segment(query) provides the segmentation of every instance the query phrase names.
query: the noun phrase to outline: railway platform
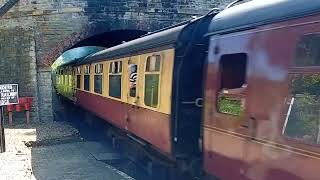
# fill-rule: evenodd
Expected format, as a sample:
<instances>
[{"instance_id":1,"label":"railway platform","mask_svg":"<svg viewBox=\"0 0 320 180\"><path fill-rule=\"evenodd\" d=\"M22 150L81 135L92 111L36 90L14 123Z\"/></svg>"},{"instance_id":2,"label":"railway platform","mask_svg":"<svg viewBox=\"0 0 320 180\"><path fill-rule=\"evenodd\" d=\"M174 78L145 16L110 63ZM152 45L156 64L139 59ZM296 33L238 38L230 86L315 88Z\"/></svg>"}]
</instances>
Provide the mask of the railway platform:
<instances>
[{"instance_id":1,"label":"railway platform","mask_svg":"<svg viewBox=\"0 0 320 180\"><path fill-rule=\"evenodd\" d=\"M73 127L68 123L64 122L47 122L45 123L33 123L29 125L19 124L5 128L6 142L6 152L0 154L0 179L5 180L39 180L44 179L48 180L61 179L100 179L117 180L134 179L106 163L102 160L118 159L121 157L107 144L100 141L88 140L82 138L77 129Z\"/></svg>"}]
</instances>

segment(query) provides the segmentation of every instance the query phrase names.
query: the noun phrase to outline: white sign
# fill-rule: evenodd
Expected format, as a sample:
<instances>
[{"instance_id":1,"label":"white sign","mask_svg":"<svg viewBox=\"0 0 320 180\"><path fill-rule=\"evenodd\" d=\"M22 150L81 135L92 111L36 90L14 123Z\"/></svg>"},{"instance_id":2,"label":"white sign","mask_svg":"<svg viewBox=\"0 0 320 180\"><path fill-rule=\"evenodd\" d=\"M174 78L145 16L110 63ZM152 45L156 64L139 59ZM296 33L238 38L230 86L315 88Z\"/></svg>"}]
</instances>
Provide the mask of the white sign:
<instances>
[{"instance_id":1,"label":"white sign","mask_svg":"<svg viewBox=\"0 0 320 180\"><path fill-rule=\"evenodd\" d=\"M0 106L3 106L13 104L17 104L19 103L18 92L18 84L2 84L4 85L0 85Z\"/></svg>"}]
</instances>

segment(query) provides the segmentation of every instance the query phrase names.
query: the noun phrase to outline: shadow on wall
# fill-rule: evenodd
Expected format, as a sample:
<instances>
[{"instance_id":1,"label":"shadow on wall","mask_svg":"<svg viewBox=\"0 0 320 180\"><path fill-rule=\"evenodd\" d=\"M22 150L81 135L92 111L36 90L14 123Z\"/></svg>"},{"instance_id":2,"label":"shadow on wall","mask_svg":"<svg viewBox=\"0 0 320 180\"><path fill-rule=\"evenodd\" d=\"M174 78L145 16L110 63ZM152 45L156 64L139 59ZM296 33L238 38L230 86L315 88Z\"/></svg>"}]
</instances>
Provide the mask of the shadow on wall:
<instances>
[{"instance_id":1,"label":"shadow on wall","mask_svg":"<svg viewBox=\"0 0 320 180\"><path fill-rule=\"evenodd\" d=\"M147 33L146 31L138 30L129 29L125 30L120 30L110 31L95 35L85 39L77 43L72 47L69 49L86 46L98 46L107 48L112 47L116 45L120 44L124 41L128 41L136 39Z\"/></svg>"}]
</instances>

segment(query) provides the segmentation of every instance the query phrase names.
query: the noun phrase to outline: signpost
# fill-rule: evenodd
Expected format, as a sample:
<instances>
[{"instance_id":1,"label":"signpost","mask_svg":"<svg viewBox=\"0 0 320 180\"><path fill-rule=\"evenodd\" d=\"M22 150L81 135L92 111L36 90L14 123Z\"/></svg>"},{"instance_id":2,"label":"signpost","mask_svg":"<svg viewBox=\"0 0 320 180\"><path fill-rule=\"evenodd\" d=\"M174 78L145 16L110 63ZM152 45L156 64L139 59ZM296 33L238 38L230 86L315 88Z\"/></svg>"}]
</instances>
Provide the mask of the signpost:
<instances>
[{"instance_id":1,"label":"signpost","mask_svg":"<svg viewBox=\"0 0 320 180\"><path fill-rule=\"evenodd\" d=\"M16 104L20 103L19 102L18 91L18 84L2 84L4 85L0 85L0 153L6 152L5 151L5 144L4 125L4 113L3 115L4 110L3 107L7 105Z\"/></svg>"}]
</instances>

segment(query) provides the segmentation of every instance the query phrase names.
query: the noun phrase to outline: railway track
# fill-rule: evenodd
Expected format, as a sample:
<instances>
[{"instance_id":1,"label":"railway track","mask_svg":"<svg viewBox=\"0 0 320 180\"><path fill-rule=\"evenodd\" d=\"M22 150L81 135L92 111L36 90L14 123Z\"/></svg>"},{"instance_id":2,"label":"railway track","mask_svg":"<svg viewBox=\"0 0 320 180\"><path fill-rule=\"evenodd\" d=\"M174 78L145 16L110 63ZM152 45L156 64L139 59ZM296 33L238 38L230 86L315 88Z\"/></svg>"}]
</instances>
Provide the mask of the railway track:
<instances>
[{"instance_id":1,"label":"railway track","mask_svg":"<svg viewBox=\"0 0 320 180\"><path fill-rule=\"evenodd\" d=\"M122 173L130 179L143 180L160 180L167 179L177 180L181 179L186 180L200 179L198 178L191 178L178 173L171 169L164 168L160 163L154 164L149 155L139 149L139 145L134 143L131 139L126 138L121 135L117 136L116 128L112 129L111 126L104 121L87 112L80 110L71 103L61 100L63 101L54 101L55 107L54 111L55 119L69 122L79 131L82 141L93 141L98 142L103 146L102 148L108 149L107 154L103 149L101 153L92 153L92 155L99 161L103 162L120 173ZM64 142L58 141L55 143L62 143ZM49 144L44 141L45 146ZM67 139L67 144L71 139Z\"/></svg>"}]
</instances>

